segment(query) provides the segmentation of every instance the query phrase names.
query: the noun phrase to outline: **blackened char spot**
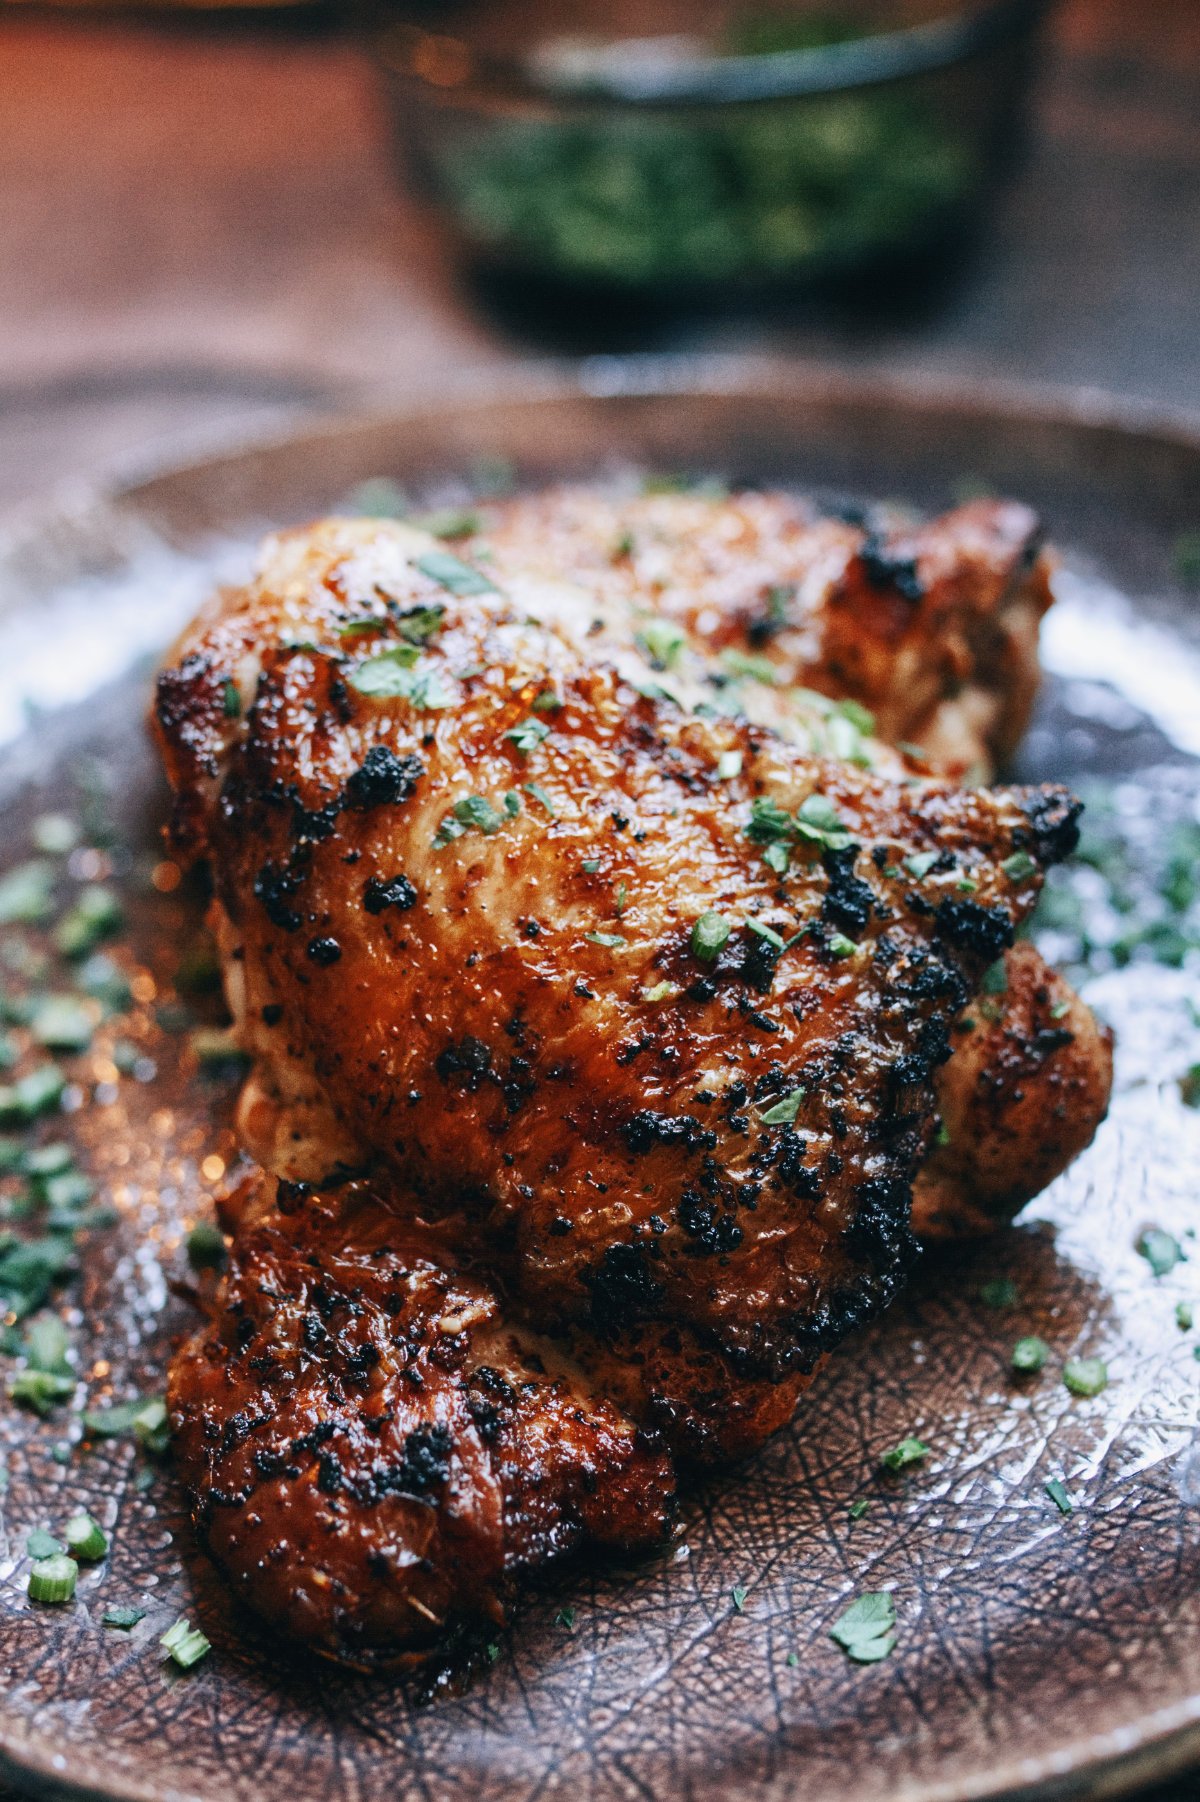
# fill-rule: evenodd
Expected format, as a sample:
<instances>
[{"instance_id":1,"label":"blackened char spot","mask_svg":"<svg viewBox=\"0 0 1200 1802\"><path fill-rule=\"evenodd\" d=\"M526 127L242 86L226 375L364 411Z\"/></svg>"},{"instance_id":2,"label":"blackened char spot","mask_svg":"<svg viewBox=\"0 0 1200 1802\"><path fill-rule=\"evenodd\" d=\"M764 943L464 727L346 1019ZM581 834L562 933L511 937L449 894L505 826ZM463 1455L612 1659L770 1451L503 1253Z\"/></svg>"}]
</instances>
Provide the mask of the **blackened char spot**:
<instances>
[{"instance_id":1,"label":"blackened char spot","mask_svg":"<svg viewBox=\"0 0 1200 1802\"><path fill-rule=\"evenodd\" d=\"M653 1313L662 1299L663 1287L654 1279L642 1250L637 1245L618 1243L609 1246L598 1268L583 1278L591 1293L591 1316L593 1325L598 1332L611 1334Z\"/></svg>"},{"instance_id":2,"label":"blackened char spot","mask_svg":"<svg viewBox=\"0 0 1200 1802\"><path fill-rule=\"evenodd\" d=\"M453 1445L452 1433L445 1425L437 1424L415 1428L406 1438L402 1461L399 1465L375 1473L376 1488L383 1492L399 1492L419 1497L444 1484L450 1474L450 1456Z\"/></svg>"},{"instance_id":3,"label":"blackened char spot","mask_svg":"<svg viewBox=\"0 0 1200 1802\"><path fill-rule=\"evenodd\" d=\"M821 1180L818 1170L804 1162L807 1154L807 1142L792 1129L785 1129L781 1136L781 1151L775 1167L781 1182L799 1198L816 1199L821 1193Z\"/></svg>"},{"instance_id":4,"label":"blackened char spot","mask_svg":"<svg viewBox=\"0 0 1200 1802\"><path fill-rule=\"evenodd\" d=\"M395 804L407 799L425 772L424 763L418 755L412 754L401 757L387 746L378 744L371 747L362 764L347 780L344 786L345 804L351 808L364 810L387 804Z\"/></svg>"},{"instance_id":5,"label":"blackened char spot","mask_svg":"<svg viewBox=\"0 0 1200 1802\"><path fill-rule=\"evenodd\" d=\"M291 898L297 891L303 879L302 872L282 869L270 861L263 865L255 879L254 892L272 924L288 932L298 930L302 917L290 905Z\"/></svg>"},{"instance_id":6,"label":"blackened char spot","mask_svg":"<svg viewBox=\"0 0 1200 1802\"><path fill-rule=\"evenodd\" d=\"M898 555L889 549L884 539L872 532L865 537L859 553L864 573L869 584L876 589L892 589L914 605L922 600L924 593L915 557Z\"/></svg>"},{"instance_id":7,"label":"blackened char spot","mask_svg":"<svg viewBox=\"0 0 1200 1802\"><path fill-rule=\"evenodd\" d=\"M904 1272L915 1257L918 1247L909 1225L912 1200L911 1184L897 1177L876 1177L863 1182L856 1190L857 1213L843 1236L852 1255L866 1263L877 1273Z\"/></svg>"},{"instance_id":8,"label":"blackened char spot","mask_svg":"<svg viewBox=\"0 0 1200 1802\"><path fill-rule=\"evenodd\" d=\"M452 1042L444 1048L435 1061L436 1072L446 1083L458 1076L469 1092L475 1093L491 1068L492 1055L488 1046L476 1038L466 1034L457 1044Z\"/></svg>"},{"instance_id":9,"label":"blackened char spot","mask_svg":"<svg viewBox=\"0 0 1200 1802\"><path fill-rule=\"evenodd\" d=\"M1019 797L1022 810L1029 822L1032 850L1043 866L1060 862L1076 849L1079 839L1079 819L1083 811L1083 803L1064 788L1047 786L1042 788L1025 791Z\"/></svg>"},{"instance_id":10,"label":"blackened char spot","mask_svg":"<svg viewBox=\"0 0 1200 1802\"><path fill-rule=\"evenodd\" d=\"M780 949L758 935L747 931L741 950L739 974L748 986L763 994L770 992L781 953Z\"/></svg>"},{"instance_id":11,"label":"blackened char spot","mask_svg":"<svg viewBox=\"0 0 1200 1802\"><path fill-rule=\"evenodd\" d=\"M681 1228L693 1242L689 1249L697 1254L714 1255L734 1251L743 1241L743 1231L731 1214L719 1213L716 1205L694 1190L689 1189L684 1191L677 1210L677 1219Z\"/></svg>"},{"instance_id":12,"label":"blackened char spot","mask_svg":"<svg viewBox=\"0 0 1200 1802\"><path fill-rule=\"evenodd\" d=\"M869 884L854 874L854 865L857 854L855 846L840 850L826 850L822 860L828 874L828 886L822 907L822 918L852 937L857 937L867 925L876 897Z\"/></svg>"},{"instance_id":13,"label":"blackened char spot","mask_svg":"<svg viewBox=\"0 0 1200 1802\"><path fill-rule=\"evenodd\" d=\"M630 1151L637 1155L647 1153L655 1143L679 1145L687 1149L712 1150L717 1144L717 1134L690 1115L668 1115L648 1110L642 1110L632 1116L625 1124L623 1135Z\"/></svg>"},{"instance_id":14,"label":"blackened char spot","mask_svg":"<svg viewBox=\"0 0 1200 1802\"><path fill-rule=\"evenodd\" d=\"M403 872L386 879L372 878L366 883L363 893L363 905L367 912L377 915L392 907L404 912L413 907L419 899L418 890Z\"/></svg>"},{"instance_id":15,"label":"blackened char spot","mask_svg":"<svg viewBox=\"0 0 1200 1802\"><path fill-rule=\"evenodd\" d=\"M975 953L988 960L993 960L1013 943L1013 923L1008 910L1002 905L987 906L974 901L945 899L935 910L938 935L959 949Z\"/></svg>"}]
</instances>

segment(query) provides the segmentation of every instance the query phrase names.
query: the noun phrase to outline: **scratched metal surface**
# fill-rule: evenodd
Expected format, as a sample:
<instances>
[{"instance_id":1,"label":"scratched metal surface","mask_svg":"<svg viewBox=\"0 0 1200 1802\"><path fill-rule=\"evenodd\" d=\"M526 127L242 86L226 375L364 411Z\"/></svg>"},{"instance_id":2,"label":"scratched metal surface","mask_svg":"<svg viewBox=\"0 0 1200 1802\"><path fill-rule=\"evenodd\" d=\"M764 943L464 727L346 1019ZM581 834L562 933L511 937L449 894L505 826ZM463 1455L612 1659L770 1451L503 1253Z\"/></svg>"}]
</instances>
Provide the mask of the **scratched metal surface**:
<instances>
[{"instance_id":1,"label":"scratched metal surface","mask_svg":"<svg viewBox=\"0 0 1200 1802\"><path fill-rule=\"evenodd\" d=\"M1169 1771L1200 1748L1200 1372L1173 1306L1200 1296L1200 1255L1156 1281L1134 1244L1147 1225L1190 1239L1200 1220L1200 1114L1183 1106L1177 1078L1200 1055L1195 974L1141 966L1096 977L1088 993L1119 1031L1118 1098L1094 1148L1001 1239L928 1260L902 1304L832 1359L789 1429L748 1466L692 1491L674 1551L633 1568L574 1568L525 1603L486 1675L428 1700L403 1684L299 1664L232 1609L190 1539L170 1474L114 1441L55 1460L64 1429L0 1403L9 1485L0 1498L0 1773L28 1787L140 1799L489 1799L751 1796L783 1802L952 1802L1011 1795L1100 1796ZM1179 421L1160 429L998 394L962 397L855 384L797 366L604 363L462 389L381 420L342 426L25 518L0 548L0 794L5 865L25 857L30 820L102 784L125 852L111 859L130 922L114 954L133 978L134 1005L118 1029L140 1052L139 1074L114 1081L108 1030L70 1070L81 1103L64 1124L118 1219L86 1242L81 1283L63 1293L90 1401L152 1389L190 1310L169 1286L187 1273L179 1242L234 1159L227 1084L203 1076L173 1016L173 973L195 927L198 897L153 886L163 794L141 727L152 657L216 576L237 575L261 526L335 505L357 480L382 473L435 493L478 453L504 453L529 480L626 461L709 469L941 505L964 474L1023 494L1044 508L1068 561L1045 651L1050 673L1021 774L1121 781L1127 810L1141 819L1188 813L1200 783L1200 631L1170 572L1170 542L1200 508L1200 444ZM28 1604L24 1535L83 1505L112 1532L113 1552L62 1610ZM852 1666L826 1637L850 1595L886 1586L895 1592L900 1644L885 1664ZM156 1640L180 1612L201 1620L215 1652L187 1677L166 1670ZM1106 1358L1110 1387L1092 1401L1070 1397L1057 1370L1074 1353ZM1013 1339L1036 1331L1053 1347L1046 1373L1018 1387L1007 1370ZM926 1467L899 1480L879 1477L879 1454L909 1432L934 1448ZM130 1635L102 1628L103 1608L136 1600L148 1613ZM980 1285L1008 1276L1020 1300L1004 1310L981 1305ZM1063 1519L1042 1489L1059 1476L1076 1504ZM846 1506L862 1494L871 1511L852 1525Z\"/></svg>"}]
</instances>

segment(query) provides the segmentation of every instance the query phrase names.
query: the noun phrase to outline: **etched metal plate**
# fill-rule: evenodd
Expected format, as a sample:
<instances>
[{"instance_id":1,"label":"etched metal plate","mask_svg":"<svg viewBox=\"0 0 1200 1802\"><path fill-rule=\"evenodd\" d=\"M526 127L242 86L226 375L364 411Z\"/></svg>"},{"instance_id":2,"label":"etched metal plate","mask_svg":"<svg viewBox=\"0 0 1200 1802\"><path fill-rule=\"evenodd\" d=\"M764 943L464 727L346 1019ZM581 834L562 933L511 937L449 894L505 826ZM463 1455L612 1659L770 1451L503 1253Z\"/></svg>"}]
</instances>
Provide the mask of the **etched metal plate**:
<instances>
[{"instance_id":1,"label":"etched metal plate","mask_svg":"<svg viewBox=\"0 0 1200 1802\"><path fill-rule=\"evenodd\" d=\"M1171 558L1180 533L1200 525L1200 437L1084 404L862 384L794 365L599 361L575 370L488 374L368 420L337 423L28 518L0 545L0 788L5 866L48 857L46 921L6 931L0 995L80 984L53 937L89 882L118 892L126 922L106 954L130 988L80 1051L62 1054L67 1114L38 1126L40 1139L68 1139L115 1220L79 1234L80 1275L55 1292L80 1384L46 1416L0 1402L8 1485L0 1500L0 1768L21 1784L148 1802L288 1796L299 1802L525 1802L562 1792L588 1802L717 1795L793 1802L960 1802L992 1796L1108 1794L1200 1754L1200 1372L1189 1304L1200 1314L1200 1112L1186 1104L1184 1074L1200 1057L1187 867L1166 867L1194 824L1200 766L1200 630ZM262 528L333 508L368 477L448 497L479 459L501 457L526 481L633 465L694 469L942 507L969 482L1018 494L1042 508L1067 560L1044 648L1050 677L1019 773L1107 786L1102 828L1118 846L1119 880L1088 864L1054 900L1048 944L1090 971L1084 988L1119 1031L1118 1098L1094 1148L1002 1238L926 1261L906 1300L830 1361L789 1429L746 1467L690 1491L674 1548L633 1568L575 1567L526 1602L483 1675L435 1691L302 1663L233 1609L191 1540L168 1465L149 1460L133 1438L84 1435L78 1410L158 1390L170 1344L190 1321L183 1238L234 1165L229 1076L211 1066L213 1007L194 947L202 896L160 860L163 791L142 727L152 661L213 580L241 574ZM28 1602L26 1533L58 1526L81 1505L103 1522L113 1550L61 1608ZM827 1634L852 1595L892 1590L899 1645L882 1664L851 1664ZM181 1613L201 1622L214 1652L187 1675L165 1663L158 1638ZM34 854L29 835L49 811L88 819L81 847ZM1061 1366L1072 1355L1105 1360L1109 1386L1090 1400L1067 1391ZM892 1478L879 1472L880 1453L913 1432L932 1447L926 1462ZM1186 1258L1158 1277L1136 1244L1148 1228L1173 1236ZM1009 1367L1014 1339L1033 1333L1051 1348L1042 1372L1017 1380ZM144 1608L132 1631L102 1625L106 1609ZM1073 1510L1061 1514L1044 1487L1062 1482Z\"/></svg>"}]
</instances>

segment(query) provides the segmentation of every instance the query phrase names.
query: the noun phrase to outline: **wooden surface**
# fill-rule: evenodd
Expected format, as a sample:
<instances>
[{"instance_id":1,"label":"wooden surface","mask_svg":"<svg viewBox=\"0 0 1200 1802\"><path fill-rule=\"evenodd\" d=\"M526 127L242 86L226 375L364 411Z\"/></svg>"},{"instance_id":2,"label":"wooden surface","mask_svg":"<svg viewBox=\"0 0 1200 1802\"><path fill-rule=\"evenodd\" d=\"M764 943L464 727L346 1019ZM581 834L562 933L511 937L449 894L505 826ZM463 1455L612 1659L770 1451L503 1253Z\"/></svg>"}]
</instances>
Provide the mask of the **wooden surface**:
<instances>
[{"instance_id":1,"label":"wooden surface","mask_svg":"<svg viewBox=\"0 0 1200 1802\"><path fill-rule=\"evenodd\" d=\"M551 348L786 348L859 366L1087 385L1200 411L1200 0L1072 0L1059 13L1035 98L1031 150L976 252L923 298L840 314L816 302L772 314L560 331L552 341L527 325L482 314L458 283L439 243L396 189L369 70L338 36L85 21L0 4L0 505L135 457L181 454L226 433L365 398L439 369ZM1170 1802L1196 1802L1200 1777L1170 1789Z\"/></svg>"}]
</instances>

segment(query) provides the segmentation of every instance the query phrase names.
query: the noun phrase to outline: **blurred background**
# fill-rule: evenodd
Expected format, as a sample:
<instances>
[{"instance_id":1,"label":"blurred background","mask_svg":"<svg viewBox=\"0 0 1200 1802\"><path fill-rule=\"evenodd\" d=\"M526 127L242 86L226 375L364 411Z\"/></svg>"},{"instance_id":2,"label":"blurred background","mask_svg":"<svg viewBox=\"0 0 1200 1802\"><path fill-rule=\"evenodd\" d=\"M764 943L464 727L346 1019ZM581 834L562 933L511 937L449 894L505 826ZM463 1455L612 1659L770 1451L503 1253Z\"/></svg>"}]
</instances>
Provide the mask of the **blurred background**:
<instances>
[{"instance_id":1,"label":"blurred background","mask_svg":"<svg viewBox=\"0 0 1200 1802\"><path fill-rule=\"evenodd\" d=\"M279 0L272 9L45 7L0 1L0 505L130 457L164 457L305 411L384 400L387 389L488 360L576 350L774 348L859 367L911 370L965 382L999 378L1099 387L1156 404L1200 407L1200 6L1196 0L1017 0L949 6L945 0L795 0L738 7L699 0L502 0L351 11Z\"/></svg>"},{"instance_id":2,"label":"blurred background","mask_svg":"<svg viewBox=\"0 0 1200 1802\"><path fill-rule=\"evenodd\" d=\"M386 404L389 392L497 361L605 351L783 351L862 372L897 372L967 387L1000 380L1106 391L1155 411L1200 411L1200 0L823 0L737 5L691 0L494 0L492 5L177 4L135 9L0 1L0 510L62 483L169 460L325 410ZM1196 1802L1200 1777L1155 1793L1155 1802Z\"/></svg>"}]
</instances>

